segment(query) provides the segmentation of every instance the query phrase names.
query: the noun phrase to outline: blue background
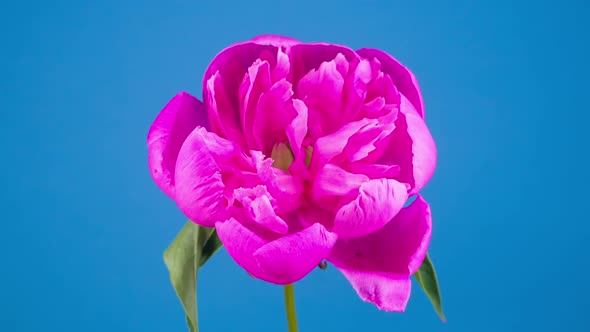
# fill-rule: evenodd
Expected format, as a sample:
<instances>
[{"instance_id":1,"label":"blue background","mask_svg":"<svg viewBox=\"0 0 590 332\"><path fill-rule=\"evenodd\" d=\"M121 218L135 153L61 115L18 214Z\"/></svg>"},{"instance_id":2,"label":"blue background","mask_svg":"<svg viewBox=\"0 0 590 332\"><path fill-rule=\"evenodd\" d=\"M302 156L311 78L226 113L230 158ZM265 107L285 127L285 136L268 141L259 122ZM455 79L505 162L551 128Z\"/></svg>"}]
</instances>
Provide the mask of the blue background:
<instances>
[{"instance_id":1,"label":"blue background","mask_svg":"<svg viewBox=\"0 0 590 332\"><path fill-rule=\"evenodd\" d=\"M441 324L423 293L416 287L405 314L385 313L361 301L337 270L314 271L296 286L301 331L590 331L587 245L590 233L587 211L588 164L589 10L584 1L453 0L449 1L202 1L3 1L0 10L0 131L2 228L0 235L2 266L0 277L0 331L185 331L184 318L162 260L162 253L186 219L152 181L147 168L145 138L150 124L167 101L182 89L200 97L202 74L213 56L225 46L264 33L286 34L304 41L321 41L385 49L414 70L423 88L428 123L440 149L437 172L424 192L433 209L435 221L431 252L438 271L449 323ZM201 331L286 331L281 288L251 279L222 250L202 271L198 282Z\"/></svg>"}]
</instances>

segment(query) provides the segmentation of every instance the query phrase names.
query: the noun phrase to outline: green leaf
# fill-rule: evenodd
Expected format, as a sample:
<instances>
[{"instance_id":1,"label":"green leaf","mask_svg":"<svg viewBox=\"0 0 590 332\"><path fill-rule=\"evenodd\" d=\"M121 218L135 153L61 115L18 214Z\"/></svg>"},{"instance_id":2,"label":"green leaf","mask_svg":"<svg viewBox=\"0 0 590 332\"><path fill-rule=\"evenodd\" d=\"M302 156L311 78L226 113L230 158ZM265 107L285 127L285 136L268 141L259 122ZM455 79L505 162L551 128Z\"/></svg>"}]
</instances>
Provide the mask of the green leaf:
<instances>
[{"instance_id":1,"label":"green leaf","mask_svg":"<svg viewBox=\"0 0 590 332\"><path fill-rule=\"evenodd\" d=\"M221 244L214 229L200 226L189 221L182 229L171 244L164 253L164 261L169 271L172 284L181 302L185 312L189 331L194 332L198 332L196 289L197 274L198 270L219 248Z\"/></svg>"},{"instance_id":2,"label":"green leaf","mask_svg":"<svg viewBox=\"0 0 590 332\"><path fill-rule=\"evenodd\" d=\"M441 296L437 278L434 266L428 255L427 255L418 271L414 275L419 284L426 294L430 300L434 308L443 322L446 322L446 318L443 312Z\"/></svg>"},{"instance_id":3,"label":"green leaf","mask_svg":"<svg viewBox=\"0 0 590 332\"><path fill-rule=\"evenodd\" d=\"M210 235L203 248L199 262L199 269L207 262L209 258L213 256L222 246L221 240L219 238L215 229L213 231Z\"/></svg>"}]
</instances>

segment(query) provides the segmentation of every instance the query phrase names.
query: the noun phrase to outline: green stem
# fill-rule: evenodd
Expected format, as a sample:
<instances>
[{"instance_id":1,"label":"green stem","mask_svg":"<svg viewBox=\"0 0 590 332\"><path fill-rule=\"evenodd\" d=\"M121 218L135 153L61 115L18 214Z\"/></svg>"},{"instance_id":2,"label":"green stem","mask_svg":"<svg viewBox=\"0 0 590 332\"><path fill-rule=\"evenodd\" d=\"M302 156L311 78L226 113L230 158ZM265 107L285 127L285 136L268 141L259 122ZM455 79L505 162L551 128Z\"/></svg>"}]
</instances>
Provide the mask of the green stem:
<instances>
[{"instance_id":1,"label":"green stem","mask_svg":"<svg viewBox=\"0 0 590 332\"><path fill-rule=\"evenodd\" d=\"M298 332L296 313L295 304L294 292L294 288L293 284L289 284L284 286L285 305L286 309L287 316L288 330L290 332Z\"/></svg>"}]
</instances>

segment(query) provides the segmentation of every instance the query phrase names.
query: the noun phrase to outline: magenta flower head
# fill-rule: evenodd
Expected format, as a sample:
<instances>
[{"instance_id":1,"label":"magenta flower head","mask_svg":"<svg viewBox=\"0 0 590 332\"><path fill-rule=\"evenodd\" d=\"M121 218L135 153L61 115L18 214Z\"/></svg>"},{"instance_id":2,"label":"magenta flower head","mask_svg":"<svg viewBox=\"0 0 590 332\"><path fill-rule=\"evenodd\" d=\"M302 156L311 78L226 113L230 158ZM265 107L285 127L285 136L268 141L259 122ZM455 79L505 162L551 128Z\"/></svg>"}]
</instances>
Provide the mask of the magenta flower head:
<instances>
[{"instance_id":1,"label":"magenta flower head","mask_svg":"<svg viewBox=\"0 0 590 332\"><path fill-rule=\"evenodd\" d=\"M203 102L184 92L174 97L156 118L148 134L149 166L154 180L163 191L174 200L185 215L199 225L216 228L220 239L233 259L254 277L276 284L290 284L304 277L324 260L329 261L344 274L362 299L388 311L404 311L410 294L410 276L417 271L425 257L431 236L431 215L429 206L419 193L432 176L436 162L435 144L424 121L424 106L416 79L410 71L387 53L373 49L353 50L343 46L320 43L303 43L282 36L261 36L249 41L230 46L216 56L206 71L203 83ZM415 195L416 199L408 205L408 198Z\"/></svg>"}]
</instances>

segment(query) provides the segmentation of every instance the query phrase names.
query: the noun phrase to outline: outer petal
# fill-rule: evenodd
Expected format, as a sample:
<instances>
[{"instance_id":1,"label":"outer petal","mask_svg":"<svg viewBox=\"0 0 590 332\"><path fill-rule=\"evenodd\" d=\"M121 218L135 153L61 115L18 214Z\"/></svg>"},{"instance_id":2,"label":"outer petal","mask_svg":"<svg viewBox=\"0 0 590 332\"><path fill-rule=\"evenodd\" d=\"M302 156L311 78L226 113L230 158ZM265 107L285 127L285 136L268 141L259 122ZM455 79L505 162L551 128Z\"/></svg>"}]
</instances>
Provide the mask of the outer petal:
<instances>
[{"instance_id":1,"label":"outer petal","mask_svg":"<svg viewBox=\"0 0 590 332\"><path fill-rule=\"evenodd\" d=\"M264 45L283 46L290 46L301 43L299 41L290 37L283 36L277 35L268 34L266 35L260 35L250 40L258 44Z\"/></svg>"},{"instance_id":2,"label":"outer petal","mask_svg":"<svg viewBox=\"0 0 590 332\"><path fill-rule=\"evenodd\" d=\"M327 257L336 242L337 236L333 233L326 230L323 225L316 223L306 228L299 232L282 237L265 245L257 250L254 254L254 258L258 261L260 267L266 274L267 281L279 284L287 284L295 282L302 278L314 269L321 261Z\"/></svg>"},{"instance_id":3,"label":"outer petal","mask_svg":"<svg viewBox=\"0 0 590 332\"><path fill-rule=\"evenodd\" d=\"M181 92L172 99L164 108L156 118L149 131L147 139L148 151L148 162L151 174L155 182L166 194L172 198L175 196L175 183L174 172L177 160L178 154L183 143L189 134L198 126L208 127L207 115L203 104L196 98L185 92Z\"/></svg>"},{"instance_id":4,"label":"outer petal","mask_svg":"<svg viewBox=\"0 0 590 332\"><path fill-rule=\"evenodd\" d=\"M374 303L381 309L389 311L403 311L409 298L410 288L409 276L417 271L426 255L431 236L431 215L429 206L419 195L416 200L409 206L403 209L384 227L380 230L364 237L338 241L330 255L329 260L344 273L362 299Z\"/></svg>"},{"instance_id":5,"label":"outer petal","mask_svg":"<svg viewBox=\"0 0 590 332\"><path fill-rule=\"evenodd\" d=\"M424 105L419 86L417 81L413 73L390 55L380 50L367 48L356 51L359 55L370 60L374 58L377 58L381 64L381 70L390 76L398 90L409 99L414 106L420 116L424 118Z\"/></svg>"},{"instance_id":6,"label":"outer petal","mask_svg":"<svg viewBox=\"0 0 590 332\"><path fill-rule=\"evenodd\" d=\"M387 179L369 180L361 185L357 198L339 209L335 217L333 231L343 238L360 237L376 231L380 229L384 226L400 211L407 200L407 189L405 185L395 180Z\"/></svg>"},{"instance_id":7,"label":"outer petal","mask_svg":"<svg viewBox=\"0 0 590 332\"><path fill-rule=\"evenodd\" d=\"M436 165L437 153L434 141L423 119L418 115L413 107L402 94L401 99L400 111L397 119L395 123L396 128L390 138L389 145L384 153L380 162L387 164L396 164L401 166L401 173L397 180L411 184L410 195L417 193L423 188L433 175Z\"/></svg>"},{"instance_id":8,"label":"outer petal","mask_svg":"<svg viewBox=\"0 0 590 332\"><path fill-rule=\"evenodd\" d=\"M204 128L197 127L188 137L180 150L175 172L176 182L176 195L175 199L180 209L194 222L203 226L212 227L216 221L227 219L227 201L224 194L225 185L223 181L221 165L239 167L239 165L223 165L233 162L233 156L239 152L236 146L229 141L223 139L212 133L207 132Z\"/></svg>"},{"instance_id":9,"label":"outer petal","mask_svg":"<svg viewBox=\"0 0 590 332\"><path fill-rule=\"evenodd\" d=\"M262 229L247 227L232 217L225 222L216 224L217 231L228 252L237 263L255 277L271 283L280 284L292 283L302 278L317 266L321 260L326 258L337 240L335 234L329 232L321 225L317 223L296 233L281 237L271 232Z\"/></svg>"},{"instance_id":10,"label":"outer petal","mask_svg":"<svg viewBox=\"0 0 590 332\"><path fill-rule=\"evenodd\" d=\"M349 281L359 296L363 301L375 304L380 310L400 312L404 312L411 293L411 281L409 277L396 274L371 271L365 271L353 270L345 268L339 268L344 275Z\"/></svg>"},{"instance_id":11,"label":"outer petal","mask_svg":"<svg viewBox=\"0 0 590 332\"><path fill-rule=\"evenodd\" d=\"M226 221L216 223L215 226L221 241L231 257L243 268L252 275L257 278L265 280L264 274L253 255L254 252L269 242L277 239L280 235L261 228L247 227L234 218L230 218Z\"/></svg>"}]
</instances>

